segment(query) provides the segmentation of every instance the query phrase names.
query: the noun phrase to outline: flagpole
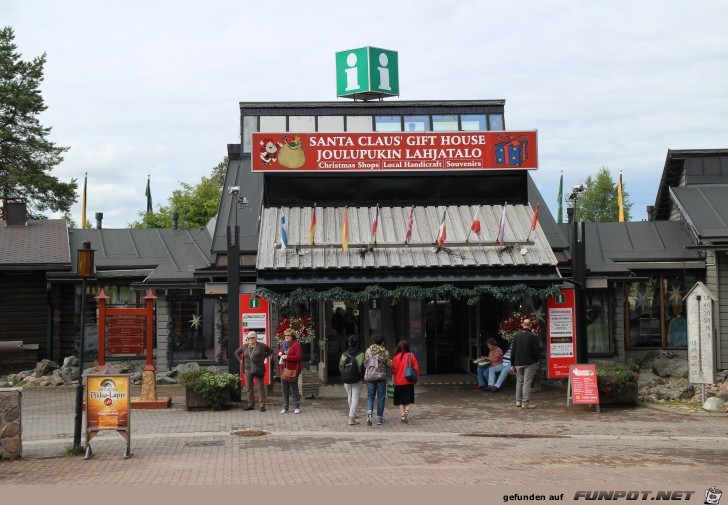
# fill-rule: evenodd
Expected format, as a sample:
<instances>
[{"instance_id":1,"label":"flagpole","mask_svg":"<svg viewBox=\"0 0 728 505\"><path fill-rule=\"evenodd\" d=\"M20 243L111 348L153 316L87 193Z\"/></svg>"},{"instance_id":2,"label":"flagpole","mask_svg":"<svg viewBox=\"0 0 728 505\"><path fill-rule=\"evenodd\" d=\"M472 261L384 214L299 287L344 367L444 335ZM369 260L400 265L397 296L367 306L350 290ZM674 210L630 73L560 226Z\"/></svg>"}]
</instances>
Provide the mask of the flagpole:
<instances>
[{"instance_id":1,"label":"flagpole","mask_svg":"<svg viewBox=\"0 0 728 505\"><path fill-rule=\"evenodd\" d=\"M530 228L529 233L527 237L526 241L527 243L530 239L531 234L535 229L537 222L538 214L538 210L540 206L540 202L534 211L534 215L531 227Z\"/></svg>"},{"instance_id":2,"label":"flagpole","mask_svg":"<svg viewBox=\"0 0 728 505\"><path fill-rule=\"evenodd\" d=\"M407 228L405 236L405 245L408 245L410 240L411 240L413 221L414 219L413 214L415 206L413 205L411 208L410 213L407 220ZM412 221L411 223L410 221L410 217Z\"/></svg>"},{"instance_id":3,"label":"flagpole","mask_svg":"<svg viewBox=\"0 0 728 505\"><path fill-rule=\"evenodd\" d=\"M473 220L473 224L478 216L479 218L479 214L481 206L479 204ZM471 234L473 230L472 228L472 224L471 222L471 226L466 237L466 244L469 240L470 234Z\"/></svg>"},{"instance_id":4,"label":"flagpole","mask_svg":"<svg viewBox=\"0 0 728 505\"><path fill-rule=\"evenodd\" d=\"M82 209L81 228L85 230L87 223L87 211L86 213L87 205L87 172L85 172L82 203Z\"/></svg>"}]
</instances>

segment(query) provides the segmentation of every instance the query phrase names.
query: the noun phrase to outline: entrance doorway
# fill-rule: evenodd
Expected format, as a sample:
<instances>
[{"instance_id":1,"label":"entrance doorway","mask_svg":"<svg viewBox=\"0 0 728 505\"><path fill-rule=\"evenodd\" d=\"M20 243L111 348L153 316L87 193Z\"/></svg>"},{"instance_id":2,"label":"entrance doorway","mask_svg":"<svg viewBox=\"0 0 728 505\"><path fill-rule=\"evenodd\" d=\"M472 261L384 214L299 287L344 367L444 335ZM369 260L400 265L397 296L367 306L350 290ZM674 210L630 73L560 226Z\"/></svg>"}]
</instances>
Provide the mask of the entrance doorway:
<instances>
[{"instance_id":1,"label":"entrance doorway","mask_svg":"<svg viewBox=\"0 0 728 505\"><path fill-rule=\"evenodd\" d=\"M427 302L425 306L426 344L427 366L430 373L447 373L456 371L456 351L454 327L453 303L449 300L441 300L435 299Z\"/></svg>"}]
</instances>

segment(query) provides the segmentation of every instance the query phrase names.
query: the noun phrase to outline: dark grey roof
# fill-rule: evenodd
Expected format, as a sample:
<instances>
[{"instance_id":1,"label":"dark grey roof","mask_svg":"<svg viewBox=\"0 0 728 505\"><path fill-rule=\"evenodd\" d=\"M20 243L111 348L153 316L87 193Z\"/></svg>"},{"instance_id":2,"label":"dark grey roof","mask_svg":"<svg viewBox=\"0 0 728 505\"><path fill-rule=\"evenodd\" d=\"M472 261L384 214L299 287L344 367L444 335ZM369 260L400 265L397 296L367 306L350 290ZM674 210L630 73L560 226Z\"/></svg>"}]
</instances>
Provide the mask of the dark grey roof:
<instances>
[{"instance_id":1,"label":"dark grey roof","mask_svg":"<svg viewBox=\"0 0 728 505\"><path fill-rule=\"evenodd\" d=\"M506 209L505 243L514 247L503 248L497 241L499 223L503 210L503 205L480 205L480 234L468 233L479 206L414 206L414 220L410 245L404 245L410 207L380 207L376 246L371 244L371 232L375 209L367 207L348 208L348 251L341 251L343 208L331 207L316 207L316 220L315 247L307 246L313 207L293 208L264 208L257 260L257 270L324 270L329 269L370 270L407 268L414 269L492 267L523 268L556 266L557 261L540 227L530 234L533 212L529 205L509 205ZM443 249L436 253L435 246L441 220L446 208L447 237ZM287 219L288 249L280 249L280 220L282 213Z\"/></svg>"},{"instance_id":2,"label":"dark grey roof","mask_svg":"<svg viewBox=\"0 0 728 505\"><path fill-rule=\"evenodd\" d=\"M258 242L259 219L263 197L263 174L251 172L251 162L249 157L243 160L230 160L228 167L225 185L223 189L219 212L216 220L214 235L212 241L212 252L218 254L227 254L227 225L234 226L237 218L237 223L240 228L240 248L242 253L256 253ZM233 205L233 198L226 189L235 186L240 187L240 198L245 197L249 204L243 207Z\"/></svg>"},{"instance_id":3,"label":"dark grey roof","mask_svg":"<svg viewBox=\"0 0 728 505\"><path fill-rule=\"evenodd\" d=\"M685 185L709 183L728 183L728 149L696 149L694 150L668 150L664 167L657 193L655 204L655 212L654 216L656 220L664 220L670 217L671 200L668 188Z\"/></svg>"},{"instance_id":4,"label":"dark grey roof","mask_svg":"<svg viewBox=\"0 0 728 505\"><path fill-rule=\"evenodd\" d=\"M142 278L144 283L152 285L168 283L192 282L194 269L208 267L211 238L206 228L186 229L74 229L69 232L71 250L74 264L77 252L82 246L83 241L88 240L95 251L95 261L98 277L121 277L138 279Z\"/></svg>"},{"instance_id":5,"label":"dark grey roof","mask_svg":"<svg viewBox=\"0 0 728 505\"><path fill-rule=\"evenodd\" d=\"M561 250L568 249L569 243L550 211L540 192L537 188L532 178L530 173L527 173L527 179L528 201L534 210L540 202L541 206L539 212L539 224L549 243L554 250Z\"/></svg>"},{"instance_id":6,"label":"dark grey roof","mask_svg":"<svg viewBox=\"0 0 728 505\"><path fill-rule=\"evenodd\" d=\"M66 270L70 268L71 261L66 221L59 219L50 219L48 220L31 220L24 226L8 226L5 221L0 220L0 269L5 270Z\"/></svg>"},{"instance_id":7,"label":"dark grey roof","mask_svg":"<svg viewBox=\"0 0 728 505\"><path fill-rule=\"evenodd\" d=\"M702 261L699 251L684 248L692 244L690 237L682 222L676 221L645 221L641 222L609 223L585 223L586 257L587 267L592 275L622 276L628 275L630 270L659 268L659 264ZM570 241L573 228L573 224L560 224L559 226Z\"/></svg>"},{"instance_id":8,"label":"dark grey roof","mask_svg":"<svg viewBox=\"0 0 728 505\"><path fill-rule=\"evenodd\" d=\"M693 185L674 188L670 188L672 198L680 210L682 214L699 239L705 241L728 241L728 184L706 184L704 185Z\"/></svg>"}]
</instances>

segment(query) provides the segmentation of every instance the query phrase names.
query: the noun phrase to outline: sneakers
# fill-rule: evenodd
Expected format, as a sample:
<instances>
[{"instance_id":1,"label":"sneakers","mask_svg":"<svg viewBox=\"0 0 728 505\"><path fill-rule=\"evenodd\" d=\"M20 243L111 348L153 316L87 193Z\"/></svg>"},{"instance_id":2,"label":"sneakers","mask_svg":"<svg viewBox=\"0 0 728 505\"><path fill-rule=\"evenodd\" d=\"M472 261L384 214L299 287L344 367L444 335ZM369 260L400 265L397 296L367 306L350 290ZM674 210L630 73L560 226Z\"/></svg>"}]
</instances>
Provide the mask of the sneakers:
<instances>
[{"instance_id":1,"label":"sneakers","mask_svg":"<svg viewBox=\"0 0 728 505\"><path fill-rule=\"evenodd\" d=\"M479 390L484 389L487 387L485 386L476 385L475 387L474 385L474 389Z\"/></svg>"},{"instance_id":2,"label":"sneakers","mask_svg":"<svg viewBox=\"0 0 728 505\"><path fill-rule=\"evenodd\" d=\"M402 423L403 421L406 425L408 423L409 417L409 411L407 410L406 409L403 417L402 415Z\"/></svg>"},{"instance_id":3,"label":"sneakers","mask_svg":"<svg viewBox=\"0 0 728 505\"><path fill-rule=\"evenodd\" d=\"M282 414L286 414L288 413L288 409L284 408L279 412Z\"/></svg>"},{"instance_id":4,"label":"sneakers","mask_svg":"<svg viewBox=\"0 0 728 505\"><path fill-rule=\"evenodd\" d=\"M366 421L367 426L372 426L372 415L370 412L367 417L367 423Z\"/></svg>"},{"instance_id":5,"label":"sneakers","mask_svg":"<svg viewBox=\"0 0 728 505\"><path fill-rule=\"evenodd\" d=\"M524 409L533 409L537 407L532 403L525 403L527 404L523 404L522 407Z\"/></svg>"},{"instance_id":6,"label":"sneakers","mask_svg":"<svg viewBox=\"0 0 728 505\"><path fill-rule=\"evenodd\" d=\"M515 404L516 407L522 407L522 403L518 401L516 401Z\"/></svg>"},{"instance_id":7,"label":"sneakers","mask_svg":"<svg viewBox=\"0 0 728 505\"><path fill-rule=\"evenodd\" d=\"M300 408L296 408L294 411L294 414L300 414L301 411Z\"/></svg>"},{"instance_id":8,"label":"sneakers","mask_svg":"<svg viewBox=\"0 0 728 505\"><path fill-rule=\"evenodd\" d=\"M384 425L385 423L385 419L382 417L378 417L377 420L376 424L379 425Z\"/></svg>"},{"instance_id":9,"label":"sneakers","mask_svg":"<svg viewBox=\"0 0 728 505\"><path fill-rule=\"evenodd\" d=\"M245 411L249 411L254 410L254 406L253 405L249 405L243 410Z\"/></svg>"},{"instance_id":10,"label":"sneakers","mask_svg":"<svg viewBox=\"0 0 728 505\"><path fill-rule=\"evenodd\" d=\"M356 420L355 417L349 417L348 425L358 425L359 423L360 422Z\"/></svg>"},{"instance_id":11,"label":"sneakers","mask_svg":"<svg viewBox=\"0 0 728 505\"><path fill-rule=\"evenodd\" d=\"M501 389L495 386L492 386L489 388L490 392L499 392L500 390Z\"/></svg>"},{"instance_id":12,"label":"sneakers","mask_svg":"<svg viewBox=\"0 0 728 505\"><path fill-rule=\"evenodd\" d=\"M260 408L260 412L265 412L266 410L265 406L261 406Z\"/></svg>"}]
</instances>

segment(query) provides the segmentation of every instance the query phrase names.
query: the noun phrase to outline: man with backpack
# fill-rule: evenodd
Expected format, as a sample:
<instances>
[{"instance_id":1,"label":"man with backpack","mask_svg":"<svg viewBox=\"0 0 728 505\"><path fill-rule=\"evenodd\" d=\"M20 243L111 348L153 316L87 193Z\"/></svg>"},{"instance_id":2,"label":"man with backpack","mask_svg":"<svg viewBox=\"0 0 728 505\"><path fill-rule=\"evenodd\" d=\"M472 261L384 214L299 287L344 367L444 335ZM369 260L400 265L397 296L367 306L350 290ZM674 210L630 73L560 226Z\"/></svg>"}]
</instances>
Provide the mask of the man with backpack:
<instances>
[{"instance_id":1,"label":"man with backpack","mask_svg":"<svg viewBox=\"0 0 728 505\"><path fill-rule=\"evenodd\" d=\"M388 351L383 345L384 339L380 334L374 335L374 343L367 350L364 357L364 380L368 382L367 415L367 426L372 426L372 419L375 397L377 400L377 425L383 425L385 421L383 416L386 396L386 384L387 370L391 369L392 365L392 360Z\"/></svg>"},{"instance_id":2,"label":"man with backpack","mask_svg":"<svg viewBox=\"0 0 728 505\"><path fill-rule=\"evenodd\" d=\"M339 369L341 373L341 377L345 387L349 408L349 417L348 424L353 425L360 424L356 418L356 412L362 389L362 379L364 375L364 355L359 348L359 338L355 335L351 335L348 339L348 349L342 354L339 364Z\"/></svg>"}]
</instances>

